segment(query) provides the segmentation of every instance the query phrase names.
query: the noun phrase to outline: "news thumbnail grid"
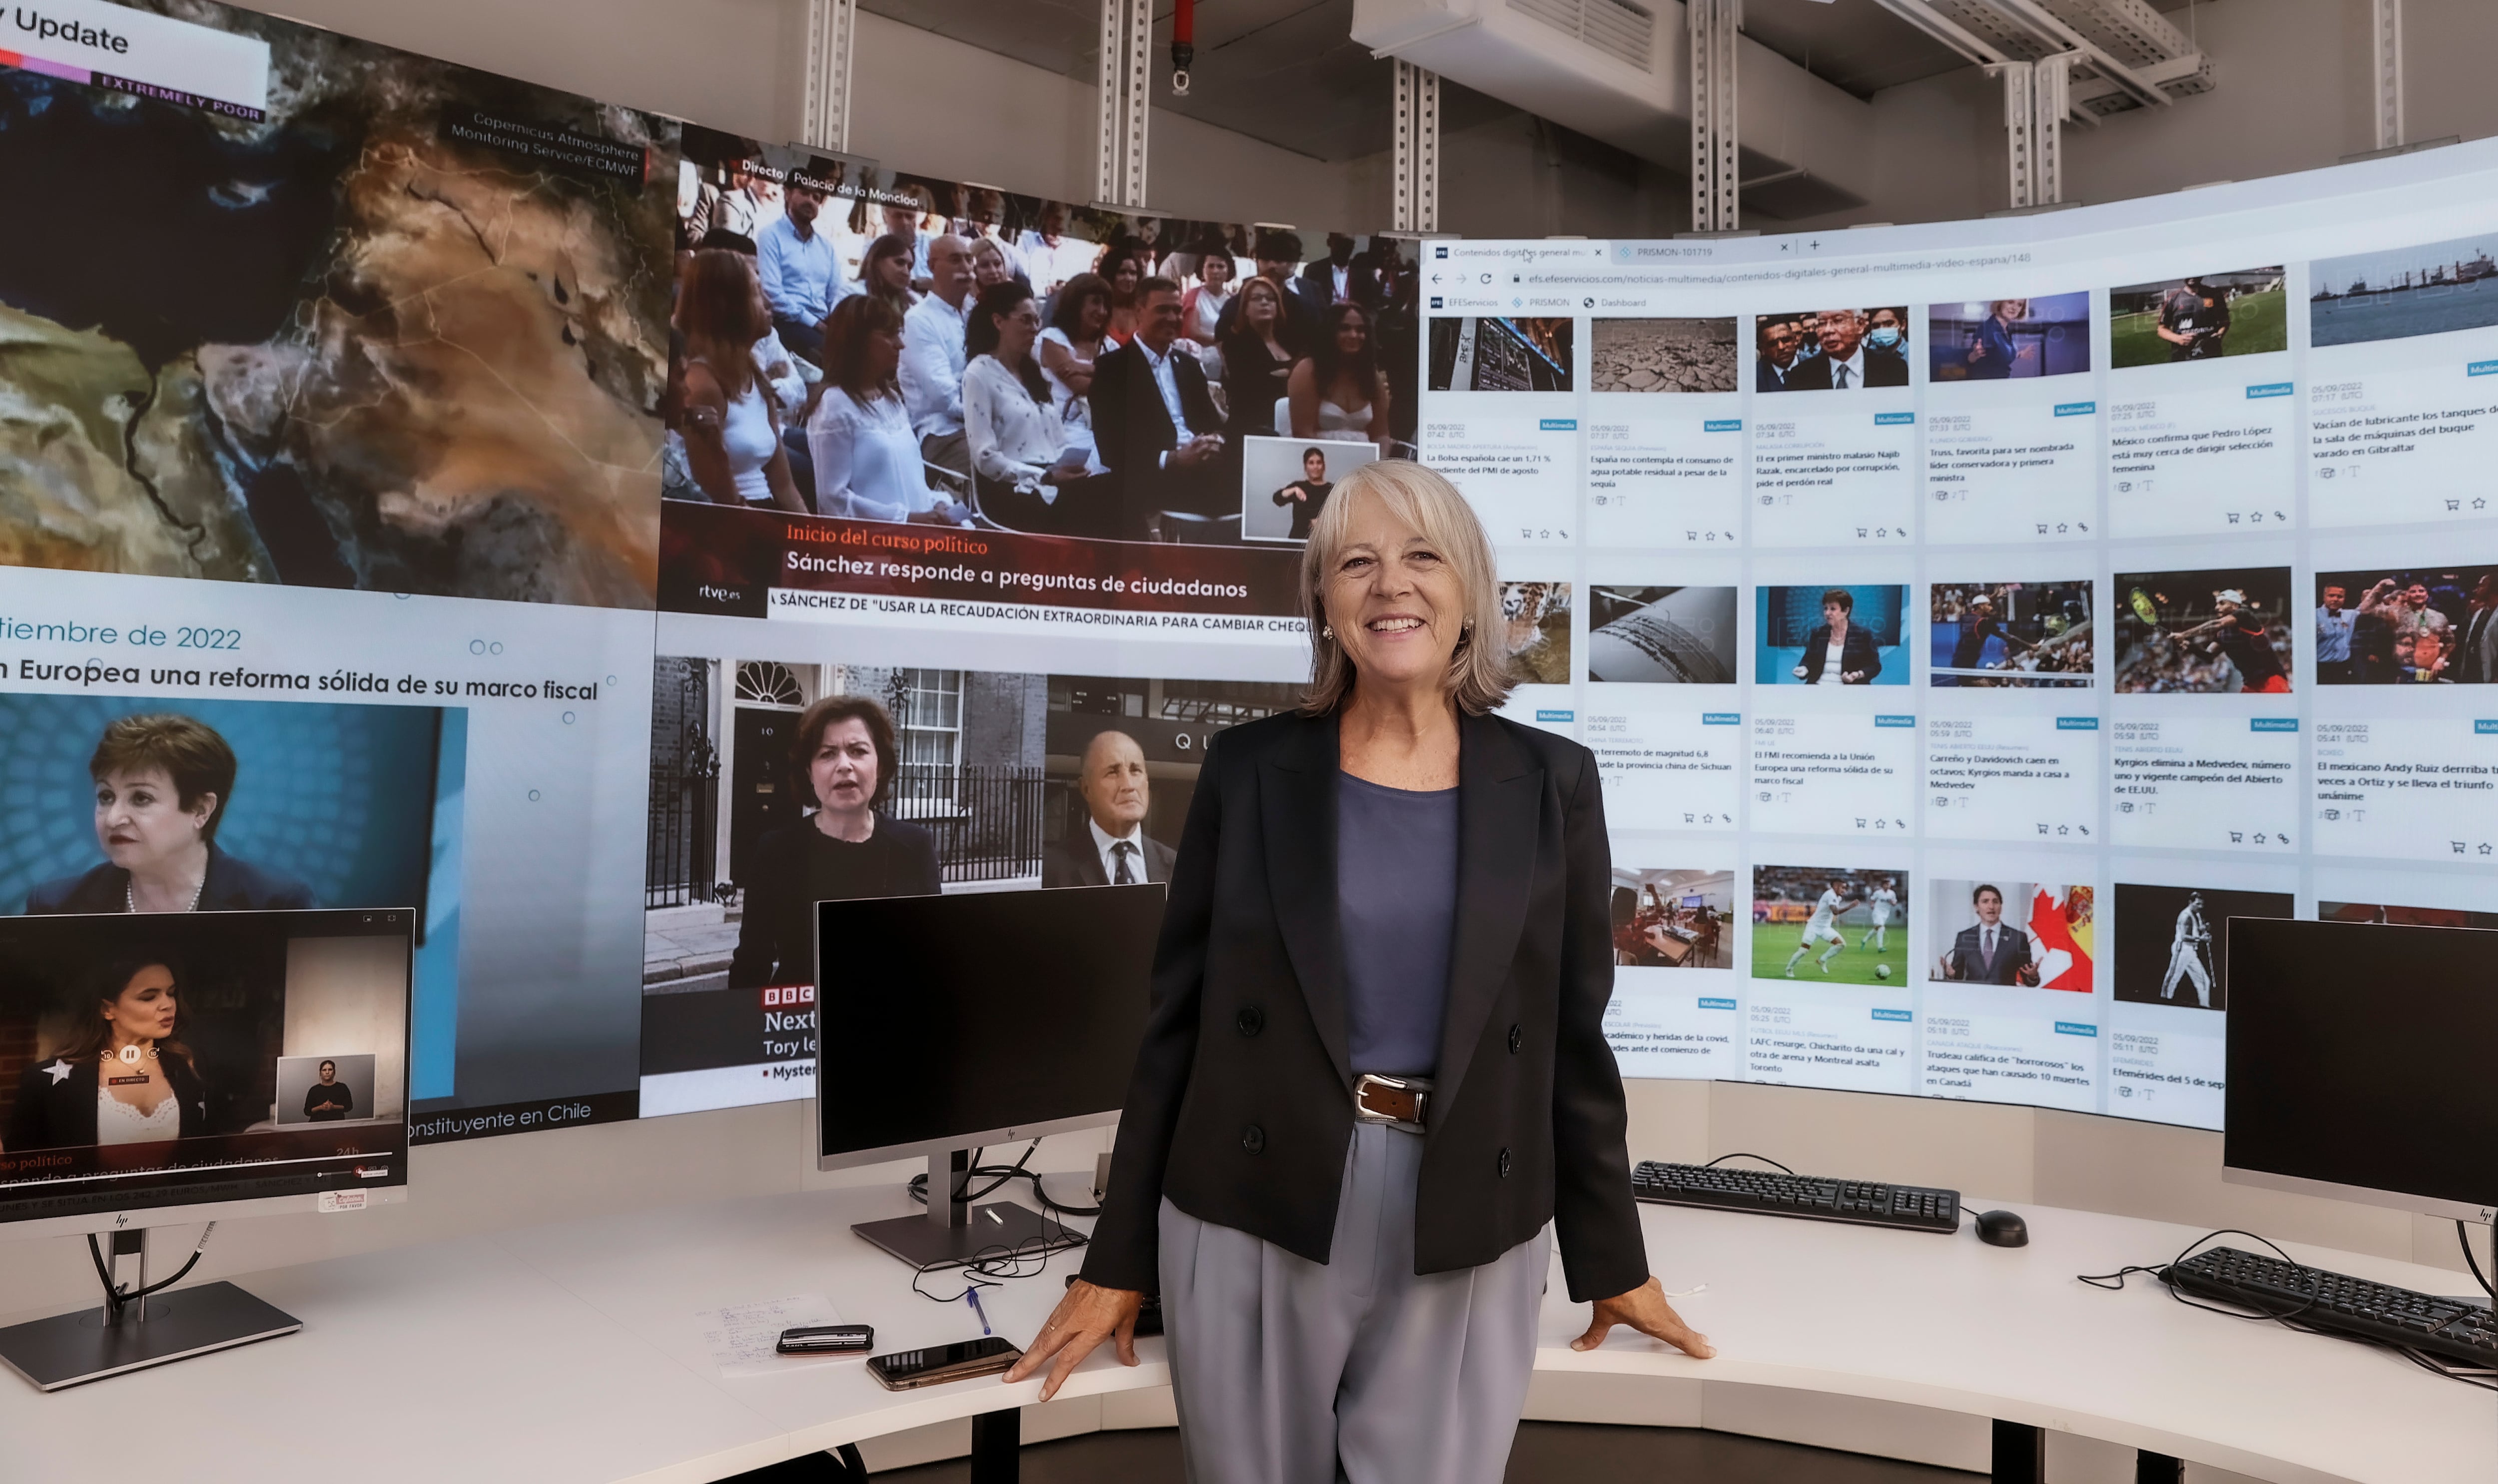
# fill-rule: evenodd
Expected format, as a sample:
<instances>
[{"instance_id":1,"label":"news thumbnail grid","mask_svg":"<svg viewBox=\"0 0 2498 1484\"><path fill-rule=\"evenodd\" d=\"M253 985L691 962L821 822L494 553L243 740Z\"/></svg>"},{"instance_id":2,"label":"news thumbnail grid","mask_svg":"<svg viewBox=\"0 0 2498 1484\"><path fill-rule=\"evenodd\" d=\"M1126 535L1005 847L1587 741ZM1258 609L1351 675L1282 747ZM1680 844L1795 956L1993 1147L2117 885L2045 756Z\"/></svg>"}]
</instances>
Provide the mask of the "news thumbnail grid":
<instances>
[{"instance_id":1,"label":"news thumbnail grid","mask_svg":"<svg viewBox=\"0 0 2498 1484\"><path fill-rule=\"evenodd\" d=\"M172 90L28 68L8 71L0 177L80 231L11 234L0 245L0 311L20 363L48 368L10 382L22 413L0 427L0 461L41 472L16 481L11 563L78 570L647 609L654 604L656 471L669 306L670 187L651 166L673 142L672 121L203 0L155 24L266 49L271 87L247 135L224 109ZM490 237L456 227L460 221L496 223Z\"/></svg>"},{"instance_id":2,"label":"news thumbnail grid","mask_svg":"<svg viewBox=\"0 0 2498 1484\"><path fill-rule=\"evenodd\" d=\"M405 1183L412 909L198 912L133 919L128 914L31 916L0 920L0 1220L80 1216L117 1210L384 1187Z\"/></svg>"},{"instance_id":3,"label":"news thumbnail grid","mask_svg":"<svg viewBox=\"0 0 2498 1484\"><path fill-rule=\"evenodd\" d=\"M661 491L672 500L948 529L1223 546L1301 539L1334 479L1369 458L1413 453L1418 325L1414 252L1393 237L1136 215L903 173L857 179L847 161L796 156L689 125L676 203L682 273ZM780 431L778 455L728 454L707 370L721 344L742 350L752 329L765 375L757 410ZM1176 314L1176 421L1131 342L1158 345L1154 284L1174 288L1159 314ZM746 324L756 286L769 306L769 326ZM1314 446L1329 467L1312 475L1301 464ZM1290 456L1257 440L1294 440ZM969 368L985 355L995 377Z\"/></svg>"},{"instance_id":4,"label":"news thumbnail grid","mask_svg":"<svg viewBox=\"0 0 2498 1484\"><path fill-rule=\"evenodd\" d=\"M813 1095L817 995L814 905L818 900L1065 887L1168 881L1206 746L1228 727L1298 707L1298 683L1144 679L662 655L657 662L650 774L654 815L646 918L641 1113L650 1116ZM862 794L874 797L872 835L864 845L829 838L823 825L858 808ZM833 977L820 993L884 992ZM838 976L843 945L822 944L825 972ZM890 777L875 732L890 732ZM867 740L841 761L845 738Z\"/></svg>"}]
</instances>

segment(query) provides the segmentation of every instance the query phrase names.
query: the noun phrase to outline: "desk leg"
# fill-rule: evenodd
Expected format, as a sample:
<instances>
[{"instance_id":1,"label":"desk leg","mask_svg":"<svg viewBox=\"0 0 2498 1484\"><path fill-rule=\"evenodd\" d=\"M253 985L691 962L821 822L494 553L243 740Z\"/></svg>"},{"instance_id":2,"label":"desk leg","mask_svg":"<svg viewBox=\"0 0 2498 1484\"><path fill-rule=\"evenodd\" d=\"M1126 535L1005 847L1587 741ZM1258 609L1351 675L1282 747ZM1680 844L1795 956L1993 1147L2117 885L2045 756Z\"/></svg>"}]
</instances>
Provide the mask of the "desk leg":
<instances>
[{"instance_id":1,"label":"desk leg","mask_svg":"<svg viewBox=\"0 0 2498 1484\"><path fill-rule=\"evenodd\" d=\"M1998 1420L1993 1421L1991 1484L2044 1484L2044 1434L2039 1428Z\"/></svg>"},{"instance_id":2,"label":"desk leg","mask_svg":"<svg viewBox=\"0 0 2498 1484\"><path fill-rule=\"evenodd\" d=\"M1019 1474L1020 1414L1018 1407L974 1415L971 1461L971 1484L1015 1484Z\"/></svg>"},{"instance_id":3,"label":"desk leg","mask_svg":"<svg viewBox=\"0 0 2498 1484\"><path fill-rule=\"evenodd\" d=\"M2136 1454L2135 1484L2183 1484L2184 1477L2182 1459L2144 1451Z\"/></svg>"}]
</instances>

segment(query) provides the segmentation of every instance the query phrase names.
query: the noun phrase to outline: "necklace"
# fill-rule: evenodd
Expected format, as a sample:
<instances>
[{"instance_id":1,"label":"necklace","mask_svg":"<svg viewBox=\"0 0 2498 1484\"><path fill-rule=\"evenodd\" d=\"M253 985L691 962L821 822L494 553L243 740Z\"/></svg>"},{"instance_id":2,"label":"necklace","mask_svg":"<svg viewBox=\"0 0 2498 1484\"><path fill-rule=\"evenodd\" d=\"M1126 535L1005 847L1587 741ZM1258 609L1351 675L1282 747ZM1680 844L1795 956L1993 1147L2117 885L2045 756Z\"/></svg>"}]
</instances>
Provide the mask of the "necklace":
<instances>
[{"instance_id":1,"label":"necklace","mask_svg":"<svg viewBox=\"0 0 2498 1484\"><path fill-rule=\"evenodd\" d=\"M136 900L135 888L135 877L125 884L125 900L127 912L137 914L141 910ZM194 890L191 900L181 911L188 912L197 910L205 889L205 872Z\"/></svg>"}]
</instances>

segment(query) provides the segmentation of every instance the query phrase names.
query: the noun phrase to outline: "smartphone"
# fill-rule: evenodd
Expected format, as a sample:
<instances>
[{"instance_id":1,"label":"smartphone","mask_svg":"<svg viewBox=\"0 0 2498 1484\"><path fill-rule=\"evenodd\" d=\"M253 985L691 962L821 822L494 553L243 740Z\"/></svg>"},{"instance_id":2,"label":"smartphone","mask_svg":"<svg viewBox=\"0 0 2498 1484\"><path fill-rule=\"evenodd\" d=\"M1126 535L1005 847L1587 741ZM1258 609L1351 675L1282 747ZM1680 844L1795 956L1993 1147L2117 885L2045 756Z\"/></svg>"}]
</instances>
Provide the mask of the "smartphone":
<instances>
[{"instance_id":1,"label":"smartphone","mask_svg":"<svg viewBox=\"0 0 2498 1484\"><path fill-rule=\"evenodd\" d=\"M783 1331L777 1340L776 1350L782 1354L818 1354L867 1351L873 1348L874 1328L866 1325L800 1326Z\"/></svg>"},{"instance_id":2,"label":"smartphone","mask_svg":"<svg viewBox=\"0 0 2498 1484\"><path fill-rule=\"evenodd\" d=\"M886 1389L905 1390L999 1373L1010 1369L1023 1352L1005 1338L993 1336L950 1344L873 1356L868 1362L869 1371Z\"/></svg>"}]
</instances>

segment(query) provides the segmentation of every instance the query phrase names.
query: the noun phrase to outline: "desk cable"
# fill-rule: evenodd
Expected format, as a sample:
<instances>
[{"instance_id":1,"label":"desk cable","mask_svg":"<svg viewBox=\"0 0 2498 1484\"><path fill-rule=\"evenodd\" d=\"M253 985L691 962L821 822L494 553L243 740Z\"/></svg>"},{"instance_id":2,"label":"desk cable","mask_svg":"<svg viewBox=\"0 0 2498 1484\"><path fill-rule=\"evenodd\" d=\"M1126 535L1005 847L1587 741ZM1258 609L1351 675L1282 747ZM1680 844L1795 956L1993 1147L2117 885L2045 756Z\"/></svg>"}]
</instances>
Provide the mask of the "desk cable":
<instances>
[{"instance_id":1,"label":"desk cable","mask_svg":"<svg viewBox=\"0 0 2498 1484\"><path fill-rule=\"evenodd\" d=\"M189 1259L170 1277L133 1291L118 1288L113 1281L95 1235L89 1234L86 1240L96 1273L105 1289L108 1310L117 1320L124 1306L168 1289L187 1276L197 1265L217 1224L212 1220L205 1226Z\"/></svg>"}]
</instances>

